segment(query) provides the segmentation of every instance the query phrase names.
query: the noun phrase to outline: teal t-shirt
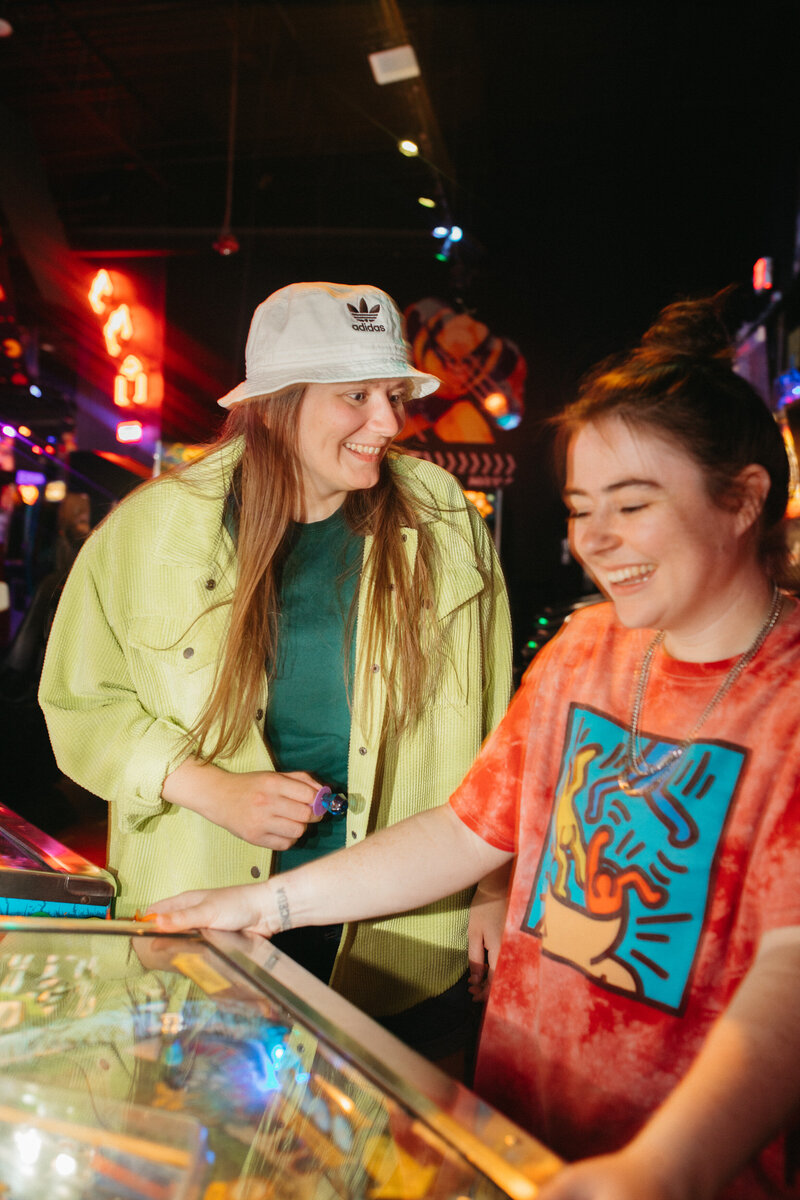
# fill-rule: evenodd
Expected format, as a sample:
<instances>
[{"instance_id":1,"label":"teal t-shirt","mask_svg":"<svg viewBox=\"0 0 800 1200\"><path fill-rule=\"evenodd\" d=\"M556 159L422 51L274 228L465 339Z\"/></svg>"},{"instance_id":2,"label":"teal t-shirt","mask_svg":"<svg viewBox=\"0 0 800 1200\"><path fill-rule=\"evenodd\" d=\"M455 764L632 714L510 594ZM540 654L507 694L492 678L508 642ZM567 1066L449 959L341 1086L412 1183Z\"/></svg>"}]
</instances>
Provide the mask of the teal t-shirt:
<instances>
[{"instance_id":1,"label":"teal t-shirt","mask_svg":"<svg viewBox=\"0 0 800 1200\"><path fill-rule=\"evenodd\" d=\"M278 771L305 770L335 791L347 792L350 716L346 695L354 674L355 637L349 649L349 661L345 664L345 640L347 621L358 582L363 551L363 539L351 531L341 510L320 522L294 525L281 577L281 603L278 630L278 659L270 684L265 733ZM345 845L346 818L327 815L292 846L278 856L278 871L287 870Z\"/></svg>"}]
</instances>

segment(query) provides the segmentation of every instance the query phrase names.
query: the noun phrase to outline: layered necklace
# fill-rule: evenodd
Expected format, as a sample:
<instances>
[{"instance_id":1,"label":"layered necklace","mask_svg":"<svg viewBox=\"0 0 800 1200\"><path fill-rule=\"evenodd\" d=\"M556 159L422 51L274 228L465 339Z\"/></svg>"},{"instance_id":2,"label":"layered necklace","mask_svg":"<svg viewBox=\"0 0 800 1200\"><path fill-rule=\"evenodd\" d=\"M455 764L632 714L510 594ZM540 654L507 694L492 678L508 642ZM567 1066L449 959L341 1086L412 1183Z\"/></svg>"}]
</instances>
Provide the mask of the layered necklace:
<instances>
[{"instance_id":1,"label":"layered necklace","mask_svg":"<svg viewBox=\"0 0 800 1200\"><path fill-rule=\"evenodd\" d=\"M618 781L619 788L629 794L639 794L667 772L672 770L677 762L681 760L706 721L727 694L761 648L780 617L784 598L778 587L773 584L773 593L769 611L752 643L735 662L686 737L654 763L645 759L639 741L640 721L653 659L658 648L664 641L665 631L659 629L647 647L637 677L626 748Z\"/></svg>"}]
</instances>

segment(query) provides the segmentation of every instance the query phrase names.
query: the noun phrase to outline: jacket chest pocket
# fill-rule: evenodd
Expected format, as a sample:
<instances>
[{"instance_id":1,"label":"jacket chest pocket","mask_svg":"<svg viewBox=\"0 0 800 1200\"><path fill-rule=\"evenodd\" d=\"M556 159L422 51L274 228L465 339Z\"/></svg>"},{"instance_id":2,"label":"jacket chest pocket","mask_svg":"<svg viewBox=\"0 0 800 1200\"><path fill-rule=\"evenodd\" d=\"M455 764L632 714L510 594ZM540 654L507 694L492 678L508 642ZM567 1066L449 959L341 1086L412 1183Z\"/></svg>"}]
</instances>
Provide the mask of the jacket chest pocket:
<instances>
[{"instance_id":1,"label":"jacket chest pocket","mask_svg":"<svg viewBox=\"0 0 800 1200\"><path fill-rule=\"evenodd\" d=\"M440 661L438 668L436 687L432 702L433 707L443 706L460 709L474 701L476 687L480 693L481 681L481 660L479 604L485 581L475 565L458 562L445 571L437 599L437 612Z\"/></svg>"},{"instance_id":2,"label":"jacket chest pocket","mask_svg":"<svg viewBox=\"0 0 800 1200\"><path fill-rule=\"evenodd\" d=\"M132 621L129 630L128 660L134 683L140 702L154 716L169 719L186 728L195 723L210 697L222 644L221 634L207 615L192 623L158 616L140 616Z\"/></svg>"}]
</instances>

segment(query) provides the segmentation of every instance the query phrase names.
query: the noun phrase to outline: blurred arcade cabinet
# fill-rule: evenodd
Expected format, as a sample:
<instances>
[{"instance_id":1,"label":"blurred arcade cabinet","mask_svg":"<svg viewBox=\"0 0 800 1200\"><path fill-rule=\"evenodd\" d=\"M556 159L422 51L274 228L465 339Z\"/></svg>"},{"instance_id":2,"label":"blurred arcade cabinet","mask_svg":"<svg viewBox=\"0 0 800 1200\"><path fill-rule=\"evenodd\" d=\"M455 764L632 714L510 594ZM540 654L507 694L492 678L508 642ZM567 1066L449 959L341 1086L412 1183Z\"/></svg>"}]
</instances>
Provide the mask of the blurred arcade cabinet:
<instances>
[{"instance_id":1,"label":"blurred arcade cabinet","mask_svg":"<svg viewBox=\"0 0 800 1200\"><path fill-rule=\"evenodd\" d=\"M44 509L38 529L50 528L49 545L39 542L37 583L15 616L15 631L0 661L0 802L53 837L78 823L105 815L99 801L65 779L58 770L36 696L49 632L63 586L79 549L94 525L143 479L140 464L112 460L93 452L72 452L69 465L70 487L84 490L68 491L58 505L39 500ZM19 602L23 600L22 589L14 587Z\"/></svg>"}]
</instances>

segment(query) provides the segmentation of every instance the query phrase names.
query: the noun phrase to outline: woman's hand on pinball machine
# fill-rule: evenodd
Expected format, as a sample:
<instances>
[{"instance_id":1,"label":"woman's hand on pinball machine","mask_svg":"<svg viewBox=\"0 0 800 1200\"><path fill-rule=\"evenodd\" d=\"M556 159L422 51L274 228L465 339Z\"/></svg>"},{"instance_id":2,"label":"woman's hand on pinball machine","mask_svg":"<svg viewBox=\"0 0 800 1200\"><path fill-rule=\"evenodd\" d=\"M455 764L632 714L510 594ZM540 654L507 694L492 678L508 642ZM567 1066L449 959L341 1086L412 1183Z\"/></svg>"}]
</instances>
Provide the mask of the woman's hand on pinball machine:
<instances>
[{"instance_id":1,"label":"woman's hand on pinball machine","mask_svg":"<svg viewBox=\"0 0 800 1200\"><path fill-rule=\"evenodd\" d=\"M278 901L271 893L270 881L224 888L190 891L152 904L144 919L152 920L154 929L160 932L178 932L194 929L240 930L270 937L282 927Z\"/></svg>"}]
</instances>

